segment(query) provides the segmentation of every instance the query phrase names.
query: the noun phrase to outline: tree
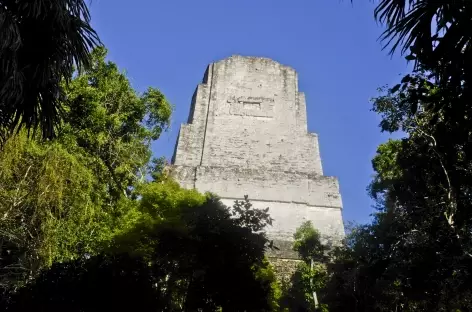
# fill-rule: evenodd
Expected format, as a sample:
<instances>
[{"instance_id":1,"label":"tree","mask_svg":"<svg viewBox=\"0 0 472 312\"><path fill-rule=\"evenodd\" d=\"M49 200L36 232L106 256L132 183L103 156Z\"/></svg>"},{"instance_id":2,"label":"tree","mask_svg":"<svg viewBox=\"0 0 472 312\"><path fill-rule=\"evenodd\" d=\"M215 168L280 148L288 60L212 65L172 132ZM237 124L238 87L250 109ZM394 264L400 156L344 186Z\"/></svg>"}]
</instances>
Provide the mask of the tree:
<instances>
[{"instance_id":1,"label":"tree","mask_svg":"<svg viewBox=\"0 0 472 312\"><path fill-rule=\"evenodd\" d=\"M373 165L376 174L368 189L376 204L377 211L373 216L373 223L355 227L342 246L333 251L326 299L331 311L463 311L471 309L471 295L470 291L471 239L470 189L471 159L470 133L472 67L470 62L472 54L472 4L468 1L405 1L381 0L375 11L375 18L388 27L380 38L391 48L390 54L398 50L410 61L416 61L413 72L403 77L400 83L390 89L380 89L384 94L374 99L374 110L382 116L381 129L391 133L401 130L407 136L400 140L391 140L379 147Z\"/></svg>"},{"instance_id":2,"label":"tree","mask_svg":"<svg viewBox=\"0 0 472 312\"><path fill-rule=\"evenodd\" d=\"M100 47L93 51L91 57L91 66L75 79L65 88L67 99L64 103L66 125L62 128L58 139L65 144L70 143L69 136L74 138L69 147L78 151L92 156L88 165L102 181L111 197L118 197L124 194L129 195L134 184L139 181L144 181L150 169L149 164L151 153L150 145L153 140L157 140L162 132L168 129L173 108L160 91L154 88L148 88L143 94L138 94L131 86L126 76L120 72L116 64L105 60L107 52L106 48Z\"/></svg>"},{"instance_id":3,"label":"tree","mask_svg":"<svg viewBox=\"0 0 472 312\"><path fill-rule=\"evenodd\" d=\"M453 122L447 115L446 110L453 105L455 96L438 84L428 83L425 77L413 77L400 86L389 89L386 94L374 99L374 110L382 115L381 130L392 132L400 130L408 135L403 139L390 141L380 146L373 163L376 174L368 190L376 201L378 210L372 223L355 229L344 248L339 251L328 290L333 290L330 308L334 311L445 311L471 310L472 296L470 289L472 278L470 269L472 262L472 237L471 232L472 220L470 196L472 165L469 155L471 150L470 139L470 126L467 122L459 123L457 119ZM422 94L416 113L409 109L411 102L418 102L418 93ZM432 110L430 103L440 102L442 108L437 111ZM470 118L466 110L464 119Z\"/></svg>"},{"instance_id":4,"label":"tree","mask_svg":"<svg viewBox=\"0 0 472 312\"><path fill-rule=\"evenodd\" d=\"M387 181L379 174L379 181L385 185L376 191L380 198L388 198L390 210L386 212L396 225L397 231L396 249L391 252L398 253L399 262L395 265L403 270L415 270L415 275L403 282L403 292L408 297L424 303L425 307L437 310L470 309L470 293L467 289L471 281L469 270L465 269L472 263L472 239L471 230L472 222L470 190L472 172L470 135L469 110L464 111L463 122L458 119L452 120L446 112L455 104L456 94L451 94L448 89L441 86L428 84L421 78L407 82L407 86L397 91L393 90L376 102L374 108L383 115L385 130L403 129L409 136L401 141L401 148L396 151L395 161L398 167L398 173L393 180ZM403 112L404 103L415 101L419 89L423 95L416 114ZM439 103L443 108L436 112L431 110L431 103ZM389 158L395 153L381 154L376 158ZM408 262L400 261L407 251L410 258ZM428 281L426 285L420 279Z\"/></svg>"},{"instance_id":5,"label":"tree","mask_svg":"<svg viewBox=\"0 0 472 312\"><path fill-rule=\"evenodd\" d=\"M310 221L307 221L301 224L297 229L294 235L295 242L293 248L299 255L302 260L306 262L314 261L317 262L322 262L326 261L326 256L325 254L327 250L326 246L321 242L321 236L318 230L315 229Z\"/></svg>"},{"instance_id":6,"label":"tree","mask_svg":"<svg viewBox=\"0 0 472 312\"><path fill-rule=\"evenodd\" d=\"M298 227L294 235L294 240L293 248L298 254L302 261L298 264L289 284L285 286L285 290L281 299L281 306L289 311L327 311L327 305L323 302L325 297L324 290L328 275L326 264L328 261L327 253L329 248L322 243L319 231L315 229L310 221L306 221Z\"/></svg>"},{"instance_id":7,"label":"tree","mask_svg":"<svg viewBox=\"0 0 472 312\"><path fill-rule=\"evenodd\" d=\"M263 230L266 223L271 221L266 211L252 208L247 199L242 203L236 201L233 213L211 194L203 195L193 190L185 190L171 180L143 184L139 189L139 218L132 228L113 238L113 243L95 256L85 255L81 258L63 263L56 263L45 269L31 282L12 295L8 311L19 311L33 309L52 311L90 311L115 309L120 311L128 309L174 311L275 311L279 294L274 274L263 254L268 243Z\"/></svg>"},{"instance_id":8,"label":"tree","mask_svg":"<svg viewBox=\"0 0 472 312\"><path fill-rule=\"evenodd\" d=\"M120 72L115 64L105 61L106 51L103 47L92 51L92 66L71 80L64 88L68 99L61 103L64 113L64 123L55 141L44 141L38 136L28 138L24 130L9 139L0 153L0 288L16 287L33 277L44 267L48 267L55 262L73 260L85 254L97 254L113 236L127 230L133 226L139 215L132 192L145 178L148 172L151 154L150 145L169 124L172 107L158 90L150 88L143 94L138 94L131 86L125 75Z\"/></svg>"},{"instance_id":9,"label":"tree","mask_svg":"<svg viewBox=\"0 0 472 312\"><path fill-rule=\"evenodd\" d=\"M93 174L81 161L81 155L72 154L57 142L44 144L29 140L22 133L9 141L0 153L1 168L0 173L0 229L0 267L1 273L0 286L8 288L26 280L42 267L50 265L57 259L67 259L80 252L90 252L106 232L107 228L102 223L107 214L101 210L102 202L96 198L96 179Z\"/></svg>"},{"instance_id":10,"label":"tree","mask_svg":"<svg viewBox=\"0 0 472 312\"><path fill-rule=\"evenodd\" d=\"M247 199L243 202L236 202L232 210L222 204L219 199L209 194L204 196L193 190L182 189L176 182L168 181L152 182L140 189L140 209L144 216L134 229L115 239L115 250L141 256L152 264L154 277L156 281L157 290L165 299L166 304L165 311L195 311L201 309L205 311L269 311L273 308L276 288L274 288L275 278L264 256L265 250L269 243L263 231L266 224L271 222L267 211L254 209Z\"/></svg>"},{"instance_id":11,"label":"tree","mask_svg":"<svg viewBox=\"0 0 472 312\"><path fill-rule=\"evenodd\" d=\"M28 129L40 128L43 137L48 138L53 137L60 123L61 118L63 91L61 84L64 78L67 84L76 66L81 70L90 66L90 50L99 45L99 38L90 25L90 15L84 0L42 1L27 2L12 0L0 0L0 36L1 40L0 49L0 139L5 140L11 132L24 126Z\"/></svg>"}]
</instances>

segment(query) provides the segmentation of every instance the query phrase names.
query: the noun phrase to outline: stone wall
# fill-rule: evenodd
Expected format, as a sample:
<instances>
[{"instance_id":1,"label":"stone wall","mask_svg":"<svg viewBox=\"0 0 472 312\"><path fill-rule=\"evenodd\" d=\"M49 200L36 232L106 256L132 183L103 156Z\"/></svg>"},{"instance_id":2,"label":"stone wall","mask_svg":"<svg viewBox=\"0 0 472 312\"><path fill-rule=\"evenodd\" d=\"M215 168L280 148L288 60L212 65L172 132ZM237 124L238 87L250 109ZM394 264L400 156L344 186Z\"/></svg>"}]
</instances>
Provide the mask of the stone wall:
<instances>
[{"instance_id":1,"label":"stone wall","mask_svg":"<svg viewBox=\"0 0 472 312\"><path fill-rule=\"evenodd\" d=\"M274 170L291 171L322 174L317 134L307 133L305 98L298 90L297 74L293 69L268 59L235 56L208 66L205 82L197 87L193 98L189 120L190 124L182 125L174 165L201 166L225 166L247 168L270 168Z\"/></svg>"},{"instance_id":2,"label":"stone wall","mask_svg":"<svg viewBox=\"0 0 472 312\"><path fill-rule=\"evenodd\" d=\"M296 272L297 267L302 260L285 259L270 257L269 261L272 266L273 267L279 282L283 285L290 285L293 274Z\"/></svg>"},{"instance_id":3,"label":"stone wall","mask_svg":"<svg viewBox=\"0 0 472 312\"><path fill-rule=\"evenodd\" d=\"M243 195L249 195L251 199L266 200L280 202L292 202L330 208L341 208L342 205L337 178L318 175L312 175L301 172L297 172L257 169L250 169L234 167L196 166L197 167L185 166L175 166L174 173L175 177L180 181L204 192L213 192L224 198L243 198Z\"/></svg>"}]
</instances>

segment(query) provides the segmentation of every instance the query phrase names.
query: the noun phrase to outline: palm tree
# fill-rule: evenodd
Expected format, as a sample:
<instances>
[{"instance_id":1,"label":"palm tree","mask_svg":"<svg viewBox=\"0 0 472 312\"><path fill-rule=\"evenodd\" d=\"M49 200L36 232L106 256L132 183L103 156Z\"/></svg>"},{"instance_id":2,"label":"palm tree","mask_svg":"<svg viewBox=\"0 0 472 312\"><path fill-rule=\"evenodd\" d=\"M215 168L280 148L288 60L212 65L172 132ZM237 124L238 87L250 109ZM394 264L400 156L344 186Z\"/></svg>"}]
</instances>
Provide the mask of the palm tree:
<instances>
[{"instance_id":1,"label":"palm tree","mask_svg":"<svg viewBox=\"0 0 472 312\"><path fill-rule=\"evenodd\" d=\"M0 125L1 135L3 139L14 131L18 131L24 127L34 132L39 127L44 138L50 138L54 136L61 119L61 110L60 101L63 93L61 86L63 81L67 82L72 76L75 66L79 70L90 65L90 50L101 43L99 38L90 25L90 15L84 0L0 0Z\"/></svg>"},{"instance_id":2,"label":"palm tree","mask_svg":"<svg viewBox=\"0 0 472 312\"><path fill-rule=\"evenodd\" d=\"M437 81L456 87L467 86L469 89L472 82L472 1L468 0L381 0L375 10L375 18L388 27L380 38L391 47L390 54L400 48L402 54L408 53L407 59L415 60L415 67L424 69L433 73Z\"/></svg>"}]
</instances>

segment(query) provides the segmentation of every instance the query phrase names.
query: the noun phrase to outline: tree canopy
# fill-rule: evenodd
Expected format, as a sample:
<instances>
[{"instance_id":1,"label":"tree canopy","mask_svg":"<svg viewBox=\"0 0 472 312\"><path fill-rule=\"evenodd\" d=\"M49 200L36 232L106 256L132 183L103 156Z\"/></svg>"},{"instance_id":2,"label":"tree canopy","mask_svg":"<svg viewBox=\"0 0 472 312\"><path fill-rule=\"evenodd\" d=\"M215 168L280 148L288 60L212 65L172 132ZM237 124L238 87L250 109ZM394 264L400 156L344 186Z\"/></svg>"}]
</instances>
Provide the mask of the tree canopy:
<instances>
[{"instance_id":1,"label":"tree canopy","mask_svg":"<svg viewBox=\"0 0 472 312\"><path fill-rule=\"evenodd\" d=\"M92 51L92 67L71 80L64 88L68 96L62 104L65 122L54 141L43 141L39 135L29 139L24 130L8 140L0 152L0 249L1 253L0 268L3 272L1 285L9 284L35 274L38 270L55 262L75 259L82 253L95 251L103 241L109 240L113 233L127 227L129 215L133 213L132 191L144 179L150 168L148 164L151 157L150 144L169 124L172 107L158 90L151 88L142 95L131 88L129 82L113 63L105 61L106 51L103 47Z\"/></svg>"},{"instance_id":2,"label":"tree canopy","mask_svg":"<svg viewBox=\"0 0 472 312\"><path fill-rule=\"evenodd\" d=\"M96 256L85 254L73 261L53 264L51 268L42 271L35 280L19 290L11 299L8 310L21 311L33 308L48 311L95 311L100 308L120 310L137 309L141 311L194 311L198 310L211 311L227 310L232 311L272 311L276 300L273 285L275 278L268 263L263 257L268 241L263 233L255 233L252 229L266 223L268 217L252 218L248 224L246 215L261 212L253 209L246 199L246 204L235 202L235 215L211 195L203 195L191 190L181 189L173 180L163 183L153 182L144 185L139 192L142 197L137 204L139 215L132 228L113 237L112 242ZM246 205L248 209L238 210L241 205ZM112 299L118 295L120 300Z\"/></svg>"},{"instance_id":3,"label":"tree canopy","mask_svg":"<svg viewBox=\"0 0 472 312\"><path fill-rule=\"evenodd\" d=\"M373 110L382 116L381 130L388 133L403 132L404 138L380 144L372 163L376 175L367 190L377 204L372 223L354 227L342 247L333 249L329 261L329 277L326 287L326 301L331 311L467 311L472 308L471 283L472 239L470 205L471 143L471 62L471 3L467 1L386 1L380 1L375 11L376 18L388 27L381 38L391 49L391 54L399 48L409 61L416 61L413 72L404 76L400 83L390 88L380 88L380 95L373 100Z\"/></svg>"},{"instance_id":4,"label":"tree canopy","mask_svg":"<svg viewBox=\"0 0 472 312\"><path fill-rule=\"evenodd\" d=\"M469 311L472 307L471 279L472 253L470 177L472 166L470 155L471 151L469 112L464 110L462 120L449 118L448 111L454 104L458 94L451 93L449 89L436 82L431 82L418 71L396 87L380 90L384 93L374 99L374 110L382 116L381 129L389 132L402 131L406 136L399 140L390 140L380 146L372 163L376 174L368 190L377 203L377 210L372 223L355 228L344 246L336 255L329 287L333 311L459 311ZM418 105L418 109L412 112L410 108L412 104ZM440 110L433 104L441 104Z\"/></svg>"}]
</instances>

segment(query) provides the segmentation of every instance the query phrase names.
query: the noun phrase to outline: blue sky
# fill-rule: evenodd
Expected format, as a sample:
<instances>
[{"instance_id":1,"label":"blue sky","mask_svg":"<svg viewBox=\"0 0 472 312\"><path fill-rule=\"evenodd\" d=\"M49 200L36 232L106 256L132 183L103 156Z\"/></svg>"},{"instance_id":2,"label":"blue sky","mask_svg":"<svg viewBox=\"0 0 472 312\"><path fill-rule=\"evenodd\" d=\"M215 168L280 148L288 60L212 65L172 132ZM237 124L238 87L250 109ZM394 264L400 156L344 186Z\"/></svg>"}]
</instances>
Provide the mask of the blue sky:
<instances>
[{"instance_id":1,"label":"blue sky","mask_svg":"<svg viewBox=\"0 0 472 312\"><path fill-rule=\"evenodd\" d=\"M149 85L159 88L175 106L171 129L152 146L155 156L171 156L180 125L186 121L193 92L209 63L236 54L268 57L294 68L299 72L299 90L306 93L309 131L318 133L325 175L331 175L339 178L343 200L345 221L367 222L372 211L372 203L365 190L372 177L371 161L378 145L387 139L387 135L381 134L378 127L379 119L371 110L369 99L377 95L377 87L398 82L401 74L408 71L406 61L398 55L390 57L377 40L383 29L373 20L374 2L366 0L343 1L335 0L202 0L198 1L184 0L137 0L132 2L121 0L94 0L91 6L92 22L109 51L109 59L117 63L119 67L127 72L133 87L143 92Z\"/></svg>"}]
</instances>

